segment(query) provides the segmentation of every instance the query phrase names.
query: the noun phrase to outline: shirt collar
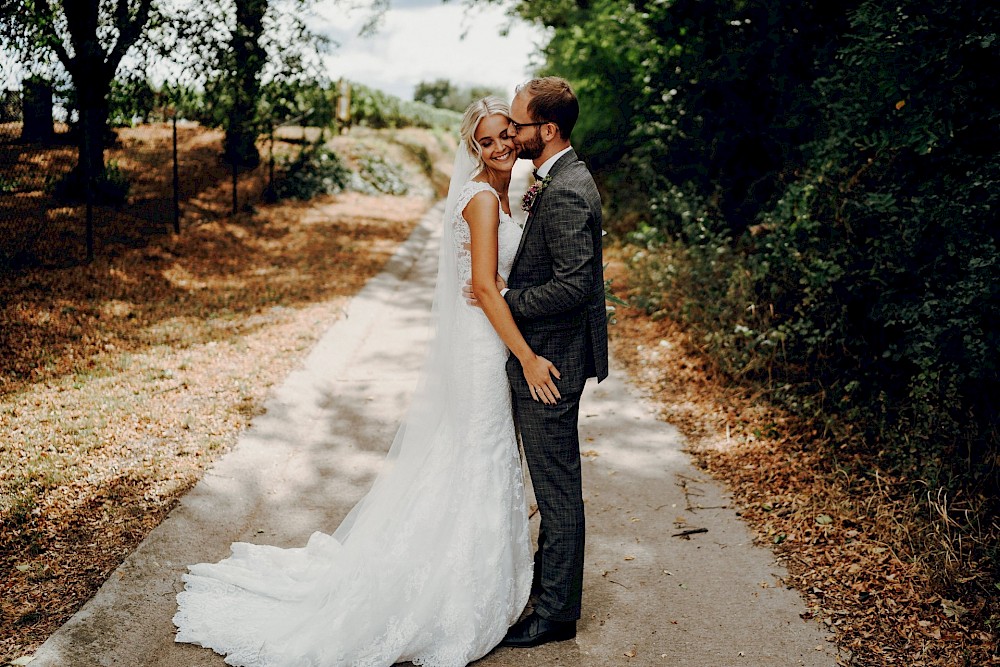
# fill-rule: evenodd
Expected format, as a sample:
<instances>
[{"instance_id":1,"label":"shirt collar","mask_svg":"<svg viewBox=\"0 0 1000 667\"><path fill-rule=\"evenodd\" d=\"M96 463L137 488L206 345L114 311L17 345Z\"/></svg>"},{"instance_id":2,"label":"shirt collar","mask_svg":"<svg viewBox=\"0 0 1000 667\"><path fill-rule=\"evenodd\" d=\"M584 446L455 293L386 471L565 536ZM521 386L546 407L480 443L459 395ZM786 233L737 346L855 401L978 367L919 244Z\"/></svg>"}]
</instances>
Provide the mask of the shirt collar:
<instances>
[{"instance_id":1,"label":"shirt collar","mask_svg":"<svg viewBox=\"0 0 1000 667\"><path fill-rule=\"evenodd\" d=\"M541 179L546 177L554 164L565 154L573 148L569 146L552 156L541 165L537 170L538 178Z\"/></svg>"}]
</instances>

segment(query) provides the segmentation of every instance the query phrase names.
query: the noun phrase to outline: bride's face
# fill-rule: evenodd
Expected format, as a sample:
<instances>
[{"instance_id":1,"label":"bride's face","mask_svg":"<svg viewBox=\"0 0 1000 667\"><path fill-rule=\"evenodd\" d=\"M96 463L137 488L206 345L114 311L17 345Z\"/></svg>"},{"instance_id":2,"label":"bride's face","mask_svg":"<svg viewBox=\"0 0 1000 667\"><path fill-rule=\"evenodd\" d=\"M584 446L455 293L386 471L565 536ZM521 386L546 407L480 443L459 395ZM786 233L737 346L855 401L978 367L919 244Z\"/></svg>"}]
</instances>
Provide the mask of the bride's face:
<instances>
[{"instance_id":1,"label":"bride's face","mask_svg":"<svg viewBox=\"0 0 1000 667\"><path fill-rule=\"evenodd\" d=\"M485 166L490 169L497 171L509 171L513 168L517 155L513 143L508 134L509 119L505 116L500 114L493 114L482 119L479 124L474 134L474 138L482 150L482 155Z\"/></svg>"}]
</instances>

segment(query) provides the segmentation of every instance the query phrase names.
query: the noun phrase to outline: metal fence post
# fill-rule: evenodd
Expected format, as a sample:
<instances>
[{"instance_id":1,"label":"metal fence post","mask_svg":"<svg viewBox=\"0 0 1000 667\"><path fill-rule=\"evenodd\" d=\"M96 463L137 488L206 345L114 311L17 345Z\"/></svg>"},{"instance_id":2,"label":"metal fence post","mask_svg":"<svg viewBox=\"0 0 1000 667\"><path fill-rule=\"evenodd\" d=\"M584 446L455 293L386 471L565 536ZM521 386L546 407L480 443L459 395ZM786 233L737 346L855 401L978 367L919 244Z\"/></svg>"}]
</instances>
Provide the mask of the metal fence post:
<instances>
[{"instance_id":1,"label":"metal fence post","mask_svg":"<svg viewBox=\"0 0 1000 667\"><path fill-rule=\"evenodd\" d=\"M268 185L267 189L268 195L270 199L274 199L275 195L274 184L274 169L275 165L274 152L274 132L275 128L272 120L270 124L269 166Z\"/></svg>"},{"instance_id":2,"label":"metal fence post","mask_svg":"<svg viewBox=\"0 0 1000 667\"><path fill-rule=\"evenodd\" d=\"M86 200L86 263L91 263L94 258L94 221L93 217L94 191L93 167L91 157L91 137L88 131L90 124L89 111L83 111L81 115L83 116L81 124L82 128L83 162L82 166Z\"/></svg>"},{"instance_id":3,"label":"metal fence post","mask_svg":"<svg viewBox=\"0 0 1000 667\"><path fill-rule=\"evenodd\" d=\"M236 216L238 209L238 165L240 150L238 146L234 146L230 144L228 148L229 156L232 162L232 215ZM239 97L240 91L238 82L234 80L234 102L233 107L230 111L230 135L235 136L236 134L232 127L236 110L239 105Z\"/></svg>"},{"instance_id":4,"label":"metal fence post","mask_svg":"<svg viewBox=\"0 0 1000 667\"><path fill-rule=\"evenodd\" d=\"M173 159L173 226L175 235L180 233L179 183L178 145L177 124L176 109L172 109L172 139L173 147L172 151Z\"/></svg>"},{"instance_id":5,"label":"metal fence post","mask_svg":"<svg viewBox=\"0 0 1000 667\"><path fill-rule=\"evenodd\" d=\"M233 156L232 165L232 214L236 215L238 208L238 188L237 190L238 182L238 161L235 156Z\"/></svg>"}]
</instances>

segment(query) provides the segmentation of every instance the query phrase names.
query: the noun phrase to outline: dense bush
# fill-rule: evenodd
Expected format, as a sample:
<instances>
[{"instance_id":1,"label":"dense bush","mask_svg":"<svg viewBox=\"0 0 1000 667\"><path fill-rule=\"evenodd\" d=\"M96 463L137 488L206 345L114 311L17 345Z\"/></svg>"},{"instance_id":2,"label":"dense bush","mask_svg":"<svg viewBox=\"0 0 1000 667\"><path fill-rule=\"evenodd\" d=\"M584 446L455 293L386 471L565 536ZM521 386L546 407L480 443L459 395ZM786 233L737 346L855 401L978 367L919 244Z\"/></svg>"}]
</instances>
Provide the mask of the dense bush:
<instances>
[{"instance_id":1,"label":"dense bush","mask_svg":"<svg viewBox=\"0 0 1000 667\"><path fill-rule=\"evenodd\" d=\"M944 519L960 530L981 521L987 534L997 510L1000 287L1000 223L1000 109L993 98L1000 83L1000 7L989 3L853 0L843 3L708 0L598 0L587 2L523 3L518 11L555 29L546 51L547 71L568 75L579 91L585 115L573 143L597 167L612 205L611 227L637 246L633 266L646 283L636 302L659 316L679 316L696 331L706 350L732 377L752 382L800 414L831 425L868 456L864 465L878 465L911 482L915 494L946 492L972 511ZM977 558L1000 560L998 545L980 544Z\"/></svg>"},{"instance_id":2,"label":"dense bush","mask_svg":"<svg viewBox=\"0 0 1000 667\"><path fill-rule=\"evenodd\" d=\"M352 178L352 172L335 152L321 144L316 144L301 151L298 155L280 165L280 176L275 180L273 196L277 199L293 198L303 200L308 200L321 194L333 194L341 191L348 186Z\"/></svg>"},{"instance_id":3,"label":"dense bush","mask_svg":"<svg viewBox=\"0 0 1000 667\"><path fill-rule=\"evenodd\" d=\"M378 154L366 153L356 157L357 169L351 169L338 154L320 142L306 148L293 157L283 159L278 167L279 174L275 181L273 195L274 199L296 198L304 201L323 194L335 194L344 190L351 190L368 194L404 195L410 190L400 167Z\"/></svg>"},{"instance_id":4,"label":"dense bush","mask_svg":"<svg viewBox=\"0 0 1000 667\"><path fill-rule=\"evenodd\" d=\"M746 251L760 293L783 315L778 325L789 333L791 363L805 363L828 393L828 404L839 405L868 425L872 445L909 443L903 457L931 484L997 479L996 401L1000 388L996 350L1000 347L1000 252L996 219L1000 198L1000 110L991 98L1000 81L994 41L1000 24L1000 9L950 1L933 7L910 0L889 6L869 1L855 11L835 68L814 87L823 104L825 135L807 147L811 159L806 172L763 217L765 231Z\"/></svg>"},{"instance_id":5,"label":"dense bush","mask_svg":"<svg viewBox=\"0 0 1000 667\"><path fill-rule=\"evenodd\" d=\"M93 182L93 202L97 204L110 205L119 205L126 202L131 188L131 184L126 175L119 167L117 161L112 160L107 163L104 169ZM86 201L87 194L81 168L74 168L63 176L50 182L49 189L55 198L63 201L75 203Z\"/></svg>"},{"instance_id":6,"label":"dense bush","mask_svg":"<svg viewBox=\"0 0 1000 667\"><path fill-rule=\"evenodd\" d=\"M399 166L392 162L388 161L380 154L365 154L357 157L358 169L352 182L351 189L369 194L379 194L404 195L409 191L409 187Z\"/></svg>"}]
</instances>

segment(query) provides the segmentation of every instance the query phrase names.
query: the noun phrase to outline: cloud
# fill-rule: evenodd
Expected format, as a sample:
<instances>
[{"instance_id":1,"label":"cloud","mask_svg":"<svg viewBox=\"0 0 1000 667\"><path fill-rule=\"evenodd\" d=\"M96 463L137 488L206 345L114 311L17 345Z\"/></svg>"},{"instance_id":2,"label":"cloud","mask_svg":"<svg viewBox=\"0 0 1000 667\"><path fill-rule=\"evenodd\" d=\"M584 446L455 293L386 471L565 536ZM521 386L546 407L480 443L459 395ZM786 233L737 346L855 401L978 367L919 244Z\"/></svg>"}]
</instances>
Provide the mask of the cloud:
<instances>
[{"instance_id":1,"label":"cloud","mask_svg":"<svg viewBox=\"0 0 1000 667\"><path fill-rule=\"evenodd\" d=\"M396 0L386 14L378 33L364 39L356 35L367 17L363 10L345 14L330 2L320 6L320 15L328 25L322 31L341 44L325 60L331 78L345 77L410 100L416 83L443 78L462 86L490 86L512 93L515 85L530 77L538 49L544 41L544 31L520 20L512 22L501 7L490 5L481 8L467 9L457 4L444 4L427 0Z\"/></svg>"}]
</instances>

